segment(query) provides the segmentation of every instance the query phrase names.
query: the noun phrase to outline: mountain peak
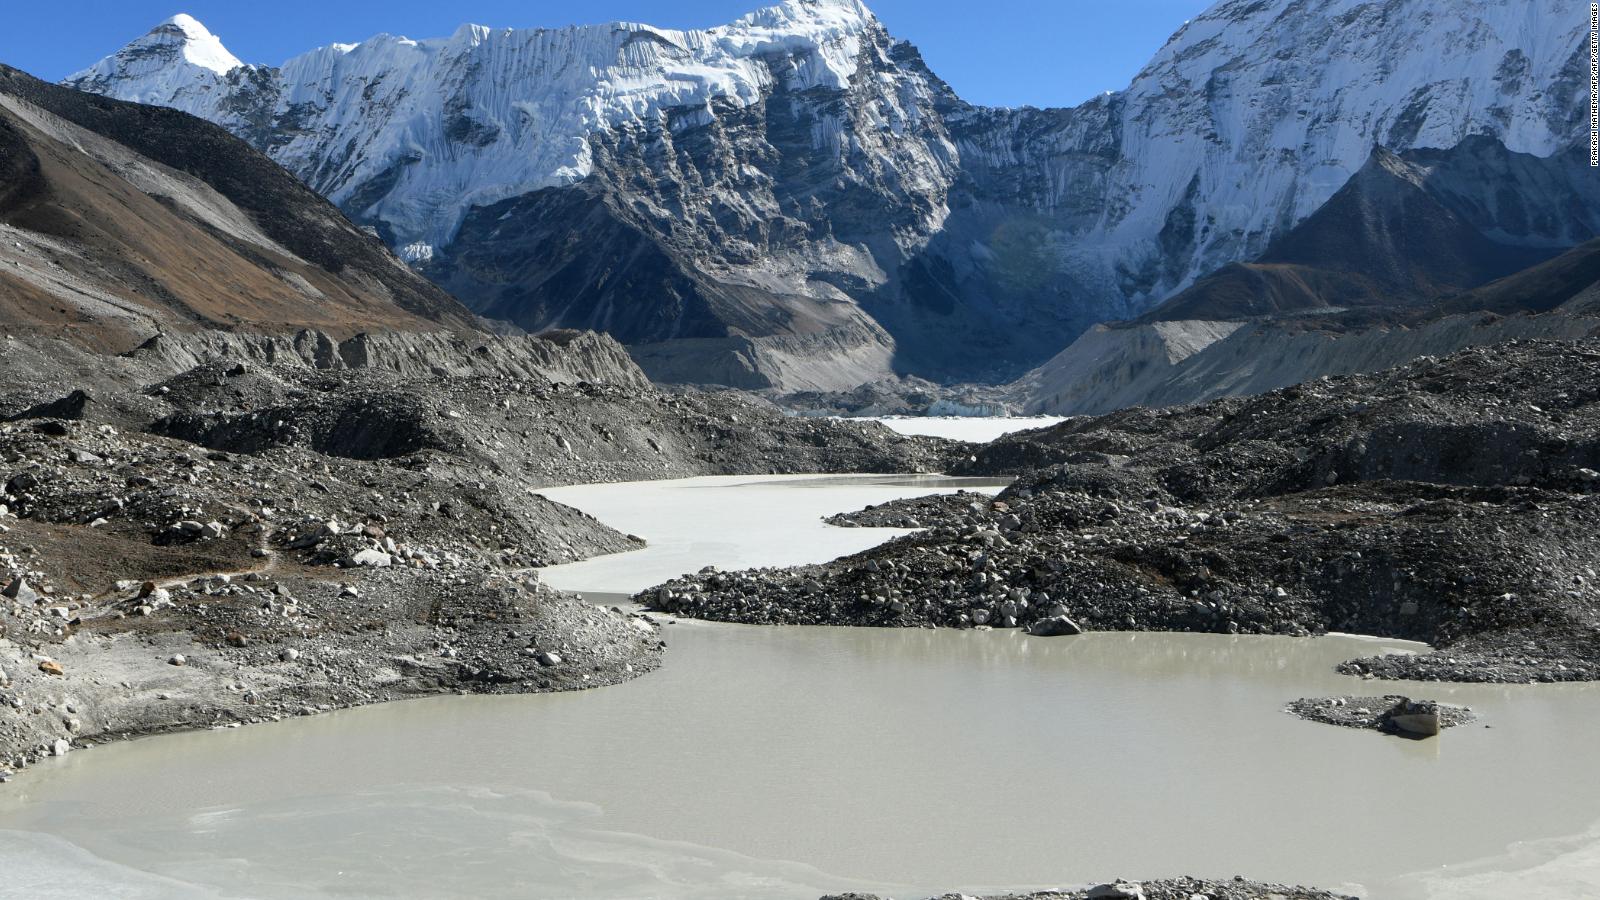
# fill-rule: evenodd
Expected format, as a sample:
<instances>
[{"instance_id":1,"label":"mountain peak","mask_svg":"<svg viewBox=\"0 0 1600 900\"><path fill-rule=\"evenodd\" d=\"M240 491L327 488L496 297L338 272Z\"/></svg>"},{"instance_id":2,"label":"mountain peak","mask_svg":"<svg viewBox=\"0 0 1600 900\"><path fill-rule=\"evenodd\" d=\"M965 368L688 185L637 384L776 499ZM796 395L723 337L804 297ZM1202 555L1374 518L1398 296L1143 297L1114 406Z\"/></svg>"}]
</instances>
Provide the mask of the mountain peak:
<instances>
[{"instance_id":1,"label":"mountain peak","mask_svg":"<svg viewBox=\"0 0 1600 900\"><path fill-rule=\"evenodd\" d=\"M162 22L142 39L129 47L143 43L147 46L176 46L186 62L222 75L244 64L229 52L218 37L211 32L197 19L186 13L179 13Z\"/></svg>"},{"instance_id":2,"label":"mountain peak","mask_svg":"<svg viewBox=\"0 0 1600 900\"><path fill-rule=\"evenodd\" d=\"M212 77L221 77L244 64L226 49L221 40L194 17L186 13L179 13L161 22L145 34L89 68L69 76L65 84L80 89L90 89L99 84L133 81L146 83L148 89L128 98L141 102L156 102L187 81L183 71L203 70Z\"/></svg>"},{"instance_id":3,"label":"mountain peak","mask_svg":"<svg viewBox=\"0 0 1600 900\"><path fill-rule=\"evenodd\" d=\"M151 32L174 28L182 32L186 38L193 40L216 40L215 36L197 19L188 13L178 13L162 21Z\"/></svg>"},{"instance_id":4,"label":"mountain peak","mask_svg":"<svg viewBox=\"0 0 1600 900\"><path fill-rule=\"evenodd\" d=\"M170 26L176 26L188 33L210 35L209 30L193 16L187 13L178 13L159 23L157 27Z\"/></svg>"}]
</instances>

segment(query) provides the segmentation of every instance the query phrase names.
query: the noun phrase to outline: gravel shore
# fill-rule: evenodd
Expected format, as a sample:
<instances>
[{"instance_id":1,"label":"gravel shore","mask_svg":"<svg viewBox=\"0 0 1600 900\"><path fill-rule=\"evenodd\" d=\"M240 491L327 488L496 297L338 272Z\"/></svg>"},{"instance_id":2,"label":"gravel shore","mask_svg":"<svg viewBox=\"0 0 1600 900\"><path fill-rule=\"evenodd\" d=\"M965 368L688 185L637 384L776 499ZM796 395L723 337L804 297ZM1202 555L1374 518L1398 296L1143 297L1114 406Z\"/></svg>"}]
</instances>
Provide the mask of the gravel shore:
<instances>
[{"instance_id":1,"label":"gravel shore","mask_svg":"<svg viewBox=\"0 0 1600 900\"><path fill-rule=\"evenodd\" d=\"M1137 882L1118 880L1084 888L973 897L962 894L945 894L927 900L1355 900L1348 896L1311 888L1250 881L1240 877L1224 880L1181 877ZM848 893L825 897L821 900L890 900L870 894Z\"/></svg>"}]
</instances>

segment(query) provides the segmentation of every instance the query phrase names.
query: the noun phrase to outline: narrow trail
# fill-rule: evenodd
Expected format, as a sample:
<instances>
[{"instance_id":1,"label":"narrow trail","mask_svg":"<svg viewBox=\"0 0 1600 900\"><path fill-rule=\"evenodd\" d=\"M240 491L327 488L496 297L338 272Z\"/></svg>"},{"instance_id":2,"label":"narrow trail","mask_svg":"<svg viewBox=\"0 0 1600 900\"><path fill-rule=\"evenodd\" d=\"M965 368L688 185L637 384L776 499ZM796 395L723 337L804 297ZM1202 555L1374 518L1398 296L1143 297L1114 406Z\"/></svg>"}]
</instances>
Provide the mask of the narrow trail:
<instances>
[{"instance_id":1,"label":"narrow trail","mask_svg":"<svg viewBox=\"0 0 1600 900\"><path fill-rule=\"evenodd\" d=\"M158 579L141 579L154 585L155 589L173 589L197 580L203 580L219 576L234 578L244 577L254 574L267 574L279 568L280 556L269 548L271 535L276 532L269 531L263 534L258 542L251 548L252 552L258 550L267 551L260 565L242 569L212 570L185 573ZM95 595L96 602L119 602L121 592L113 586Z\"/></svg>"},{"instance_id":2,"label":"narrow trail","mask_svg":"<svg viewBox=\"0 0 1600 900\"><path fill-rule=\"evenodd\" d=\"M254 574L266 574L278 569L279 559L278 554L270 554L265 557L262 565L252 568L229 570L216 570L170 577L154 582L157 588L168 589L181 586L190 582L221 576L232 578L242 577Z\"/></svg>"}]
</instances>

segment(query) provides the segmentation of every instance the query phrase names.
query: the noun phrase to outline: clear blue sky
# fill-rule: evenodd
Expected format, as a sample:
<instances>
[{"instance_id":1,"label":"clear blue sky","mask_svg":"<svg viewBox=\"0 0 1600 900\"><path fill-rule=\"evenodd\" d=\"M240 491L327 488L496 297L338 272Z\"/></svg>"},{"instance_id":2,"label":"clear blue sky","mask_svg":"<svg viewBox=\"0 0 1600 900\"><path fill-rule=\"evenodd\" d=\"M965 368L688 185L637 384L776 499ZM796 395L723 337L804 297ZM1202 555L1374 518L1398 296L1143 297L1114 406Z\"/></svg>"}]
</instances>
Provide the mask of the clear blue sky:
<instances>
[{"instance_id":1,"label":"clear blue sky","mask_svg":"<svg viewBox=\"0 0 1600 900\"><path fill-rule=\"evenodd\" d=\"M419 38L449 35L463 20L496 27L544 27L623 20L674 28L701 28L724 23L768 2L759 0L376 0L7 0L0 37L0 61L53 81L96 61L176 12L188 12L208 26L238 58L251 63L277 64L310 48L334 42L354 42L384 31ZM867 0L894 36L916 43L933 69L970 102L995 105L1073 106L1100 91L1120 89L1180 24L1211 4L1203 0Z\"/></svg>"}]
</instances>

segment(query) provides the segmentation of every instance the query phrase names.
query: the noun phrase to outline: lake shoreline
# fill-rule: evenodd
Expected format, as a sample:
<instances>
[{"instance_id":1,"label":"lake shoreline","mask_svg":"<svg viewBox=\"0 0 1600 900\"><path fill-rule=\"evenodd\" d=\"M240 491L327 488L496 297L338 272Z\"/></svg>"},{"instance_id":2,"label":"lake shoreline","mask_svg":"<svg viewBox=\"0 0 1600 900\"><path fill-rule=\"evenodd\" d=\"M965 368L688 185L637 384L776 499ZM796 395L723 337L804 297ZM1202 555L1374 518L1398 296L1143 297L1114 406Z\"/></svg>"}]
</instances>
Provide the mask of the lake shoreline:
<instances>
[{"instance_id":1,"label":"lake shoreline","mask_svg":"<svg viewBox=\"0 0 1600 900\"><path fill-rule=\"evenodd\" d=\"M444 568L351 565L337 557L335 572L299 559L290 534L263 531L253 540L224 548L225 555L192 557L192 564L230 560L229 574L171 575L74 609L61 640L25 643L0 630L0 688L13 718L0 719L0 790L37 762L94 746L151 736L252 725L434 694L570 691L617 684L657 669L664 647L650 619L538 583L540 569L507 569L486 556L440 555ZM820 472L789 475L696 476L678 481L739 483L767 479L805 483L816 479L937 481L941 476ZM8 537L58 541L46 525L12 519ZM582 513L567 512L598 533L620 534ZM308 546L314 555L347 536L335 533ZM36 580L18 589L31 607ZM634 482L610 482L601 489L627 491ZM587 645L574 649L570 636L583 635ZM577 556L618 544L582 548Z\"/></svg>"},{"instance_id":2,"label":"lake shoreline","mask_svg":"<svg viewBox=\"0 0 1600 900\"><path fill-rule=\"evenodd\" d=\"M601 691L570 694L415 698L415 703L388 703L214 735L191 734L104 748L107 758L74 756L23 786L25 794L66 812L69 837L90 826L77 806L105 796L118 809L176 776L214 786L151 825L107 819L105 827L168 830L209 819L208 809L237 809L251 822L256 803L248 783L234 787L235 777L260 782L268 797L279 783L294 796L317 797L349 778L339 755L363 761L354 799L392 783L401 787L457 757L472 770L487 764L483 785L494 795L510 795L509 773L523 767L521 752L495 759L524 744L546 772L527 783L607 812L586 830L626 829L661 839L729 849L756 859L798 859L843 876L820 884L837 888L868 882L921 885L892 891L896 898L932 896L938 883L965 886L967 895L1005 895L998 887L1051 884L1050 845L1077 849L1060 857L1056 884L1118 873L1259 872L1265 881L1323 884L1337 894L1359 894L1343 882L1353 878L1369 884L1366 867L1355 867L1341 880L1339 858L1355 848L1327 857L1299 875L1288 857L1266 866L1238 848L1242 837L1209 839L1185 848L1188 816L1155 812L1224 804L1244 810L1277 809L1285 815L1345 790L1340 778L1319 789L1306 782L1284 793L1284 779L1304 765L1342 760L1359 782L1386 772L1449 803L1434 818L1471 821L1462 811L1500 802L1497 792L1480 800L1427 778L1434 756L1427 747L1296 720L1280 711L1281 700L1305 691L1320 692L1350 680L1331 671L1333 662L1361 648L1396 649L1374 639L1337 635L1308 639L1288 637L1099 633L1068 641L1035 638L1013 632L943 629L769 628L686 621L663 631L676 652L651 676ZM926 839L941 847L966 828L983 827L969 850L987 856L1022 839L1016 875L1006 876L1006 855L979 866L930 864L925 877L911 878L922 864L916 856L876 876L870 854L854 863L770 841L789 827L761 825L757 844L724 844L720 832L734 837L750 829L749 812L770 803L782 809L822 787L804 776L807 738L820 725L815 714L784 703L734 723L721 713L787 685L802 684L816 694L815 711L828 710L854 686L848 706L828 715L847 722L895 717L893 711L925 704L929 734L908 722L882 723L840 749L840 760L862 759L859 773L825 764L839 782L816 798L820 811L854 809L840 825L842 841L860 845L859 834L883 834L885 819L899 821L906 797L917 797L932 771L972 772L988 740L1027 741L1029 756L1011 763L1021 772L1043 774L1072 735L1096 735L1095 759L1139 758L1171 739L1133 733L1116 740L1149 715L1122 689L1099 688L1109 676L1130 690L1143 685L1175 698L1171 732L1188 742L1182 756L1204 764L1208 776L1196 795L1161 788L1164 767L1134 769L1126 780L1101 777L1103 762L1060 757L1062 785L1041 798L1039 779L959 778L973 785L933 807L949 826L935 826ZM1516 689L1517 697L1489 700L1505 689L1461 685L1458 698L1486 711L1494 730L1449 737L1444 759L1482 756L1485 739L1538 742L1541 732L1528 726L1567 706L1553 699L1583 686ZM921 751L928 755L882 796L883 810L839 806L861 776L883 788L884 769L872 760L896 760L896 768ZM1455 859L1490 855L1504 844L1498 834L1551 837L1584 827L1586 818L1549 818L1548 831L1527 831L1507 825ZM1383 853L1424 862L1452 844L1433 822L1413 821L1403 827L1435 836L1422 844ZM1051 833L1061 818L1047 813L1064 802L1090 809L1123 808L1123 816L1089 816L1061 836ZM650 750L643 759L631 752L588 773L571 767L594 753L585 747L616 747L629 742ZM1245 776L1220 762L1253 746L1274 747L1258 775ZM1393 820L1379 809L1364 813L1328 808L1340 829ZM1108 851L1082 837L1104 831L1111 847L1124 845L1131 825L1150 843L1145 851ZM46 809L26 818L0 814L5 827L26 829L61 818ZM417 761L385 760L382 748L402 739ZM769 768L796 772L793 786L761 785ZM497 814L484 822L443 820L437 828L499 828ZM284 808L315 822L321 813L294 800ZM588 738L584 732L595 712L612 724ZM975 757L950 759L942 748L967 744ZM1065 704L1049 723L1037 718L1042 704ZM164 776L156 760L185 759L183 766ZM721 779L709 798L699 789L715 771ZM253 845L251 832L240 832L236 854ZM200 832L191 853L210 847L213 839ZM544 743L528 744L518 735L552 735ZM708 747L703 765L684 754ZM143 858L118 851L107 858L127 862ZM748 797L727 808L716 796ZM620 778L622 783L595 796L593 789ZM1007 683L1033 693L1012 699ZM968 709L987 725L979 730L969 714L951 715ZM282 816L275 803L262 827ZM674 824L681 815L692 816L686 831ZM821 896L820 891L760 896ZM657 807L664 814L639 817L639 811ZM1271 855L1284 852L1269 842L1261 852ZM1393 839L1380 827L1372 840ZM182 835L174 832L160 839L162 846ZM1460 775L1476 783L1471 766ZM1015 830L990 821L1015 821ZM1487 758L1517 751L1504 747ZM462 840L482 843L468 831ZM709 835L700 826L717 822Z\"/></svg>"},{"instance_id":3,"label":"lake shoreline","mask_svg":"<svg viewBox=\"0 0 1600 900\"><path fill-rule=\"evenodd\" d=\"M180 732L268 724L285 719L437 694L569 691L618 684L658 668L665 647L648 618L606 608L485 570L469 578L477 584L465 589L455 580L356 570L341 585L287 573L259 583L263 595L292 598L293 613L319 625L272 646L197 643L191 635L206 632L227 585L205 576L171 585L169 617L180 627L155 631L124 627L108 619L102 631L84 630L42 652L31 653L0 637L0 658L9 677L0 682L23 719L0 728L0 783L46 758L109 743ZM351 622L374 613L354 606L364 597L381 598L385 607L429 602L427 597L448 590L459 608L449 623L392 621L379 631L325 623L334 603ZM585 635L581 649L568 645L569 634ZM55 736L63 723L70 739Z\"/></svg>"},{"instance_id":4,"label":"lake shoreline","mask_svg":"<svg viewBox=\"0 0 1600 900\"><path fill-rule=\"evenodd\" d=\"M325 710L418 697L428 693L480 692L519 692L527 690L559 690L574 687L578 688L620 683L657 668L662 660L661 643L648 616L635 616L625 612L603 611L595 608L592 601L600 599L592 589L587 592L589 600L578 600L568 596L557 595L550 587L560 585L561 581L553 572L548 572L549 579L557 584L532 585L524 584L519 589L523 591L531 590L546 598L543 602L546 606L566 608L563 604L570 604L571 615L605 616L603 620L644 635L647 626L656 645L639 654L617 659L614 666L583 673L590 677L577 683L554 684L507 679L492 673L487 679L477 676L452 682L438 679L438 668L421 667L411 676L419 680L394 682L386 694L365 697L328 693L319 698L325 701ZM119 738L190 728L224 727L248 721L249 717L227 718L218 721L214 711L210 711L212 721L198 721L190 725L178 724L172 728L162 728L145 731L130 731L115 735ZM878 506L880 513L877 521L861 523L874 525L895 523L890 520L917 505L913 498L904 502L892 501ZM211 667L211 660L199 659L192 663L187 659L184 666L171 666L171 672L181 677L189 677ZM1267 891L1272 889L1252 882L1229 882L1220 884L1232 885L1237 892L1226 896L1243 897L1267 896L1265 893L1247 893L1253 890ZM293 589L297 594L305 594L300 601L309 609L315 610L316 604L312 593L307 586L296 585ZM361 680L359 669L351 669L340 686L345 691ZM869 529L831 529L843 533L858 532L854 537L870 541L875 537ZM746 485L759 480L757 476L737 476L728 480ZM285 715L299 716L309 712L324 711L312 707L291 711L285 711ZM540 664L534 660L524 672L541 672L548 677L557 673L534 668ZM224 683L219 685L219 691L236 696L237 692ZM252 706L257 708L253 712L259 712L259 703L267 691L259 691ZM1308 893L1294 896L1321 897L1340 896L1333 894ZM147 643L137 651L148 656L151 648ZM809 477L790 479L792 490L796 486L792 482L806 482ZM371 573L370 577L382 583L383 573ZM1030 642L1043 639L1017 637L1019 641ZM921 497L922 489L918 486L912 493ZM648 552L648 546L645 551L635 551L625 557ZM282 580L292 582L292 576L285 575ZM141 645L130 641L126 646L135 647ZM517 655L518 660L527 659L519 651ZM110 736L111 732L103 732L100 739ZM626 490L627 485L609 487ZM363 583L362 593L371 589ZM1141 632L1131 632L1127 636L1134 637ZM563 630L571 631L571 622ZM480 613L489 610L485 607L478 609ZM1163 882L1150 882L1149 885L1159 885ZM258 715L256 721L267 721ZM562 670L562 665L558 663L555 669ZM655 488L661 488L663 484L655 483ZM330 686L324 685L323 690L328 691ZM624 527L630 527L623 523L616 523ZM502 650L513 649L506 645ZM820 517L813 517L815 521L820 521ZM1148 893L1147 896L1163 896ZM603 520L613 524L602 515ZM195 709L204 709L196 704Z\"/></svg>"}]
</instances>

